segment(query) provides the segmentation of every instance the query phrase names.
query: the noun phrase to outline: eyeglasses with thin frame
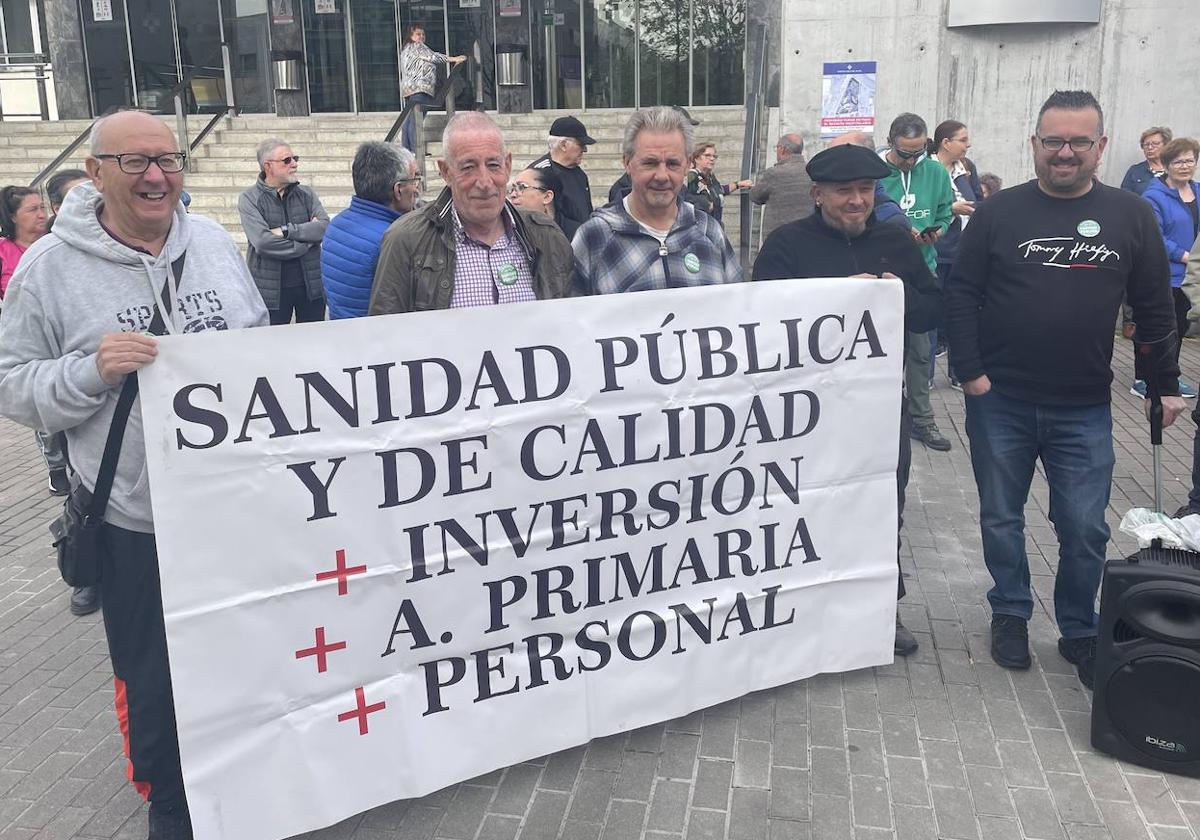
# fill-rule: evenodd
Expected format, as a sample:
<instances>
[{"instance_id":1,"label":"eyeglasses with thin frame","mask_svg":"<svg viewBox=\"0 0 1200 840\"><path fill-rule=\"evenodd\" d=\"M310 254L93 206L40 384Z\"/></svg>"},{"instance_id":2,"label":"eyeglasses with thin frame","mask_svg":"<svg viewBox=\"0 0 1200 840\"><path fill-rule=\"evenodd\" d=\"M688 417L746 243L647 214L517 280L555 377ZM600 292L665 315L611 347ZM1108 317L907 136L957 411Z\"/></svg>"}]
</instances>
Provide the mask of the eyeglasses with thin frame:
<instances>
[{"instance_id":1,"label":"eyeglasses with thin frame","mask_svg":"<svg viewBox=\"0 0 1200 840\"><path fill-rule=\"evenodd\" d=\"M509 196L516 195L520 195L530 188L541 192L548 192L547 188L543 188L539 186L521 182L514 182L509 187L507 192Z\"/></svg>"},{"instance_id":2,"label":"eyeglasses with thin frame","mask_svg":"<svg viewBox=\"0 0 1200 840\"><path fill-rule=\"evenodd\" d=\"M1175 168L1185 168L1197 166L1197 161L1194 159L1186 159L1182 160L1178 159L1171 162L1168 166Z\"/></svg>"},{"instance_id":3,"label":"eyeglasses with thin frame","mask_svg":"<svg viewBox=\"0 0 1200 840\"><path fill-rule=\"evenodd\" d=\"M1165 145L1163 141L1159 140L1148 140L1140 144L1142 149L1146 149L1153 148L1157 148Z\"/></svg>"},{"instance_id":4,"label":"eyeglasses with thin frame","mask_svg":"<svg viewBox=\"0 0 1200 840\"><path fill-rule=\"evenodd\" d=\"M280 163L284 165L289 165L293 162L299 163L300 159L300 155L291 155L281 159L268 159L272 162Z\"/></svg>"},{"instance_id":5,"label":"eyeglasses with thin frame","mask_svg":"<svg viewBox=\"0 0 1200 840\"><path fill-rule=\"evenodd\" d=\"M127 174L141 174L147 171L151 163L155 163L164 174L172 174L182 172L188 155L182 152L173 152L152 156L134 153L108 154L98 154L94 157L103 160L114 160L121 171Z\"/></svg>"},{"instance_id":6,"label":"eyeglasses with thin frame","mask_svg":"<svg viewBox=\"0 0 1200 840\"><path fill-rule=\"evenodd\" d=\"M1071 150L1077 152L1083 152L1091 150L1096 144L1097 140L1086 137L1077 137L1068 139L1057 137L1038 137L1039 142L1045 150L1053 152L1061 151L1063 147L1069 145Z\"/></svg>"},{"instance_id":7,"label":"eyeglasses with thin frame","mask_svg":"<svg viewBox=\"0 0 1200 840\"><path fill-rule=\"evenodd\" d=\"M396 183L402 184L413 183L420 184L424 182L424 178L420 174L415 176L397 179Z\"/></svg>"}]
</instances>

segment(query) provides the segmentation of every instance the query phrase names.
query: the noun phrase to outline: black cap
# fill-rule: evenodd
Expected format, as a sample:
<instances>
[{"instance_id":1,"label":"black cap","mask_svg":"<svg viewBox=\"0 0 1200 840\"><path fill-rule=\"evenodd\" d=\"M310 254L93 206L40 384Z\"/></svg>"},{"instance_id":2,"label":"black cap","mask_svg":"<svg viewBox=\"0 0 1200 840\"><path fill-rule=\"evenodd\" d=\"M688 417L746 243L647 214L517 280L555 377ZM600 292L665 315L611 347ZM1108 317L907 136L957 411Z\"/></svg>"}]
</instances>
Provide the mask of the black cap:
<instances>
[{"instance_id":1,"label":"black cap","mask_svg":"<svg viewBox=\"0 0 1200 840\"><path fill-rule=\"evenodd\" d=\"M559 117L552 123L549 134L554 137L567 137L576 139L586 145L591 145L596 143L595 139L589 136L582 122L573 116Z\"/></svg>"},{"instance_id":2,"label":"black cap","mask_svg":"<svg viewBox=\"0 0 1200 840\"><path fill-rule=\"evenodd\" d=\"M813 157L806 166L806 171L813 182L826 182L841 183L868 179L877 180L887 177L890 173L890 169L873 150L850 144L845 144L826 149Z\"/></svg>"},{"instance_id":3,"label":"black cap","mask_svg":"<svg viewBox=\"0 0 1200 840\"><path fill-rule=\"evenodd\" d=\"M696 126L700 125L700 121L692 117L686 108L679 106L671 106L677 111L686 119L687 119L692 126Z\"/></svg>"}]
</instances>

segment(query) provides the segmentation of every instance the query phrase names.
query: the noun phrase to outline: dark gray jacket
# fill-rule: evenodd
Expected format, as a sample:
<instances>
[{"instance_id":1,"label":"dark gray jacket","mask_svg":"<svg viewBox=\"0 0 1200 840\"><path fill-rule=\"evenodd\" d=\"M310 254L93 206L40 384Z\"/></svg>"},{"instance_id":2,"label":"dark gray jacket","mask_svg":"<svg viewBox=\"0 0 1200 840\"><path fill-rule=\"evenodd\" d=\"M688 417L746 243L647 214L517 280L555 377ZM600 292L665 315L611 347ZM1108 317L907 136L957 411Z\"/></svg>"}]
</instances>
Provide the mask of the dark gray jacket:
<instances>
[{"instance_id":1,"label":"dark gray jacket","mask_svg":"<svg viewBox=\"0 0 1200 840\"><path fill-rule=\"evenodd\" d=\"M750 191L750 200L756 204L766 205L762 226L763 243L773 231L784 224L812 215L815 205L811 194L812 182L806 171L806 160L802 154L793 154L780 162L760 173Z\"/></svg>"},{"instance_id":2,"label":"dark gray jacket","mask_svg":"<svg viewBox=\"0 0 1200 840\"><path fill-rule=\"evenodd\" d=\"M281 197L277 190L266 184L260 174L255 184L240 195L238 205L242 225L248 240L247 264L267 308L271 311L280 307L282 262L299 259L308 299L317 300L324 298L320 261L320 246L330 219L315 192L309 187L299 184L288 185ZM285 224L289 226L287 237L280 237L270 231Z\"/></svg>"},{"instance_id":3,"label":"dark gray jacket","mask_svg":"<svg viewBox=\"0 0 1200 840\"><path fill-rule=\"evenodd\" d=\"M453 296L456 259L456 245L449 187L444 189L435 202L407 214L392 224L383 236L368 313L374 315L449 308ZM532 276L532 286L538 300L566 297L573 266L572 248L557 225L545 214L521 211L506 203L506 211L511 213L515 235L526 255Z\"/></svg>"}]
</instances>

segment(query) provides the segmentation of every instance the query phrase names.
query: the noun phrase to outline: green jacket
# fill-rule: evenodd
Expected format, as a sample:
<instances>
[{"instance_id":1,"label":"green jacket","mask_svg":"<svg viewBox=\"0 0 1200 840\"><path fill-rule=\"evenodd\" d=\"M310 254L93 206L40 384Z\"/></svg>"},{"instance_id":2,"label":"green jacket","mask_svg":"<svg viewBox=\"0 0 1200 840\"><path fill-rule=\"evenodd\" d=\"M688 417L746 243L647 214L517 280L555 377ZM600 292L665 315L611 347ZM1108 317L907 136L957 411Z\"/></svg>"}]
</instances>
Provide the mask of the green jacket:
<instances>
[{"instance_id":1,"label":"green jacket","mask_svg":"<svg viewBox=\"0 0 1200 840\"><path fill-rule=\"evenodd\" d=\"M891 173L881 181L890 198L897 202L910 220L913 230L918 232L937 224L944 236L953 220L952 206L954 202L954 192L949 176L944 166L936 160L927 157L920 160L909 173L902 174L886 157L886 152L882 156ZM921 245L921 250L930 271L936 273L937 256L935 245ZM915 201L909 207L905 206L905 182Z\"/></svg>"},{"instance_id":2,"label":"green jacket","mask_svg":"<svg viewBox=\"0 0 1200 840\"><path fill-rule=\"evenodd\" d=\"M456 249L449 188L445 188L433 203L405 215L390 226L384 235L375 274L368 314L375 315L449 308L454 290ZM573 270L573 256L570 244L552 219L544 214L520 211L506 203L506 211L511 213L515 235L528 259L534 291L538 300L566 297Z\"/></svg>"}]
</instances>

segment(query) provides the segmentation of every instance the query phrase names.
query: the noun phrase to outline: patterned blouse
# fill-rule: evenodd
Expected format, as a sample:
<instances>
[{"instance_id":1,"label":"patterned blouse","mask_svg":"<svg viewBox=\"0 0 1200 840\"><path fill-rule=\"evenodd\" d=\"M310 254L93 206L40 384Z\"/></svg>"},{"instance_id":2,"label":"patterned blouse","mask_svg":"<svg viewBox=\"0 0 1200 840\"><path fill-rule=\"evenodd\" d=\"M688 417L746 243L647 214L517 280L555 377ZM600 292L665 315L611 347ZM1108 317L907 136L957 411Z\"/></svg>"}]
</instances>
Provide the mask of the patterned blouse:
<instances>
[{"instance_id":1,"label":"patterned blouse","mask_svg":"<svg viewBox=\"0 0 1200 840\"><path fill-rule=\"evenodd\" d=\"M436 68L437 64L448 64L449 60L446 55L435 52L423 43L410 42L401 51L402 67L402 94L407 97L415 93L424 93L431 96L435 93L437 79Z\"/></svg>"}]
</instances>

